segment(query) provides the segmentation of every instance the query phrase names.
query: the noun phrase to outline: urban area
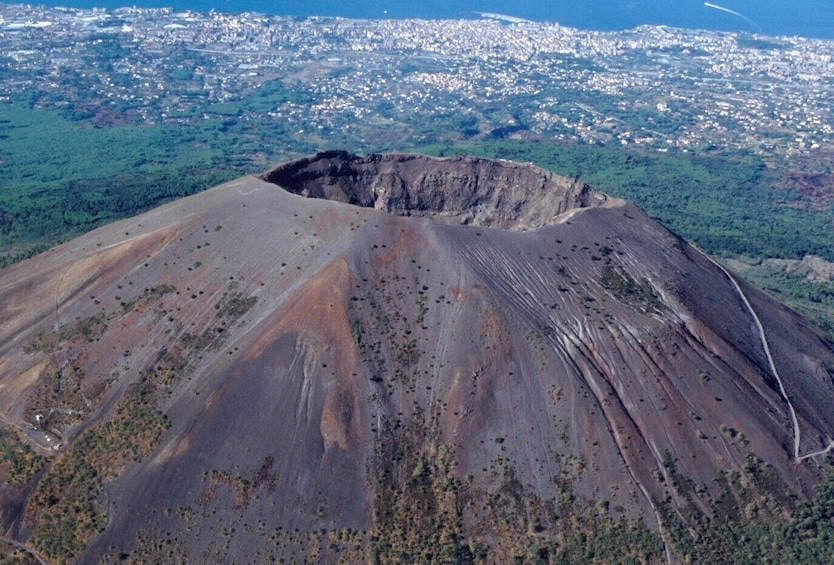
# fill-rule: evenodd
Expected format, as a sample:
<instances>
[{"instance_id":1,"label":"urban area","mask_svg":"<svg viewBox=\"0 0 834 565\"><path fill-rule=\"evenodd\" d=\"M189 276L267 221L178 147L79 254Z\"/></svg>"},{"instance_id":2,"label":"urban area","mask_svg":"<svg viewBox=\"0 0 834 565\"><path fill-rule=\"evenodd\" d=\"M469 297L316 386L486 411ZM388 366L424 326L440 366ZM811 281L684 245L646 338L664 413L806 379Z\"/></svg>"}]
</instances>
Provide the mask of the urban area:
<instances>
[{"instance_id":1,"label":"urban area","mask_svg":"<svg viewBox=\"0 0 834 565\"><path fill-rule=\"evenodd\" d=\"M109 11L0 4L0 100L25 100L33 107L65 108L102 127L128 123L198 122L209 119L283 129L288 142L315 146L344 144L352 148L373 150L482 136L576 140L594 144L639 145L660 151L747 150L775 161L834 149L834 41L645 26L620 32L595 32L489 14L462 20L359 20L127 8Z\"/></svg>"}]
</instances>

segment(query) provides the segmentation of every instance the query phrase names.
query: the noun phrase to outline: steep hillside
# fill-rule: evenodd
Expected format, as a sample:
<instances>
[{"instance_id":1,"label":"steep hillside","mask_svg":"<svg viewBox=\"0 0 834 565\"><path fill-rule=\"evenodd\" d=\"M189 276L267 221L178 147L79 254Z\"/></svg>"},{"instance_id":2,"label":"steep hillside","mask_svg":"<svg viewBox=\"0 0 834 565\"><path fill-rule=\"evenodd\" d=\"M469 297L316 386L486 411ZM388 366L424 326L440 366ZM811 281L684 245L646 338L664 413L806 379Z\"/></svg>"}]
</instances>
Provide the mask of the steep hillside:
<instances>
[{"instance_id":1,"label":"steep hillside","mask_svg":"<svg viewBox=\"0 0 834 565\"><path fill-rule=\"evenodd\" d=\"M778 524L798 512L828 472L834 427L834 347L802 318L739 280L629 204L531 166L469 158L439 159L410 155L354 156L334 151L282 165L260 177L246 177L109 226L0 272L0 415L5 423L0 522L5 540L20 543L46 562L269 562L271 558L315 562L487 562L581 560L654 562L706 558L712 524Z\"/></svg>"}]
</instances>

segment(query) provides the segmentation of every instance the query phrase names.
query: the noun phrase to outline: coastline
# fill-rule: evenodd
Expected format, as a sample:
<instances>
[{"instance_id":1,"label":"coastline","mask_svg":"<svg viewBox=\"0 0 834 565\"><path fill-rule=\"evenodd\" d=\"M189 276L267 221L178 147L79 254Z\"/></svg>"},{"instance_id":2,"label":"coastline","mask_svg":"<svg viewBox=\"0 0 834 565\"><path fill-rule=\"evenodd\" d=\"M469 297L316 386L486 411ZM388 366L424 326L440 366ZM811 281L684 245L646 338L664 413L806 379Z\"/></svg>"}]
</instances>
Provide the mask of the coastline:
<instances>
[{"instance_id":1,"label":"coastline","mask_svg":"<svg viewBox=\"0 0 834 565\"><path fill-rule=\"evenodd\" d=\"M801 9L785 10L783 5L775 0L762 1L753 11L748 2L724 0L718 5L698 2L673 8L656 0L643 0L624 6L617 2L590 9L585 5L559 0L549 2L538 0L510 8L496 0L478 2L474 0L457 0L451 3L432 0L416 4L402 0L370 1L347 4L331 0L304 2L299 0L272 2L261 0L146 0L137 3L127 0L48 0L37 4L50 8L102 8L109 11L130 6L141 8L168 8L201 12L250 12L299 17L321 16L354 19L475 19L499 15L503 18L554 23L583 30L606 31L620 31L644 25L663 25L672 27L776 36L794 36L823 39L834 39L834 14L824 0L807 0Z\"/></svg>"}]
</instances>

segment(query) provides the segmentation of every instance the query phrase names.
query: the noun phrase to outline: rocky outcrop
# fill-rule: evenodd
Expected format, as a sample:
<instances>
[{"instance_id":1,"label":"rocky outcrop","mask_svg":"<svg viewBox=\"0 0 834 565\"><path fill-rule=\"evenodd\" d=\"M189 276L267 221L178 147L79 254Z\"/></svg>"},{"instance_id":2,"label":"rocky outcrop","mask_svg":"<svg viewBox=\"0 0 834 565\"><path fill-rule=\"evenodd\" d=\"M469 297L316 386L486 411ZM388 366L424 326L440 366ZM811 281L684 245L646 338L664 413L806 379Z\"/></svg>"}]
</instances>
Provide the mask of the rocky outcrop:
<instances>
[{"instance_id":1,"label":"rocky outcrop","mask_svg":"<svg viewBox=\"0 0 834 565\"><path fill-rule=\"evenodd\" d=\"M555 222L560 215L575 209L621 203L577 180L558 176L537 167L510 162L469 157L436 158L415 154L377 154L359 156L340 151L329 151L282 164L261 176L268 182L276 184L293 193L312 198L319 198L388 211L398 215L430 217L446 223L494 227L512 230L534 229Z\"/></svg>"}]
</instances>

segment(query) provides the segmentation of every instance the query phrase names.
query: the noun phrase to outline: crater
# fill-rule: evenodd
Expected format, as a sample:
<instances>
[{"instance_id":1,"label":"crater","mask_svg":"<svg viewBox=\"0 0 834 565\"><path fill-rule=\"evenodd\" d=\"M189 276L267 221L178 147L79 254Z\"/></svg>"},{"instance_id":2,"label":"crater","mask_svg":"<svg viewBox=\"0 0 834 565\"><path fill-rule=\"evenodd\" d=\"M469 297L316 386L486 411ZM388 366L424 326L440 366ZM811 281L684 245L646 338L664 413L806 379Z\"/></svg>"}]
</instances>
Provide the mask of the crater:
<instances>
[{"instance_id":1,"label":"crater","mask_svg":"<svg viewBox=\"0 0 834 565\"><path fill-rule=\"evenodd\" d=\"M371 207L404 216L428 217L444 223L494 227L518 231L538 228L558 221L560 216L576 209L597 206L609 206L623 202L607 196L575 178L563 177L535 166L507 161L463 156L439 158L416 154L396 153L356 155L343 151L327 151L281 164L260 176L263 180L275 184L292 193L311 198L325 199L363 207Z\"/></svg>"}]
</instances>

